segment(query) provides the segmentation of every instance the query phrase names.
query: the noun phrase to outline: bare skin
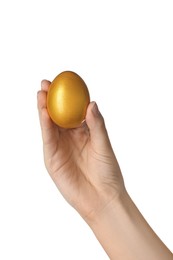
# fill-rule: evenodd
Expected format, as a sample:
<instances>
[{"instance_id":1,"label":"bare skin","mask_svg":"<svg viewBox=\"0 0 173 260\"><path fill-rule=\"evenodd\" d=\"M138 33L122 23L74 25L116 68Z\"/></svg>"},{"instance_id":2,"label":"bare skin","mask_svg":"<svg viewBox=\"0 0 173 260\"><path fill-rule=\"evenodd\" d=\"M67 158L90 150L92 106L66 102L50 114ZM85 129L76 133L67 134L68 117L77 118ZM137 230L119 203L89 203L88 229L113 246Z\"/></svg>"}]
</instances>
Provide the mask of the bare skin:
<instances>
[{"instance_id":1,"label":"bare skin","mask_svg":"<svg viewBox=\"0 0 173 260\"><path fill-rule=\"evenodd\" d=\"M47 170L57 187L64 197L78 212L88 224L93 231L110 258L110 259L157 260L169 260L173 259L173 255L161 241L149 226L141 214L132 201L126 190L120 168L110 143L103 118L99 111L95 102L90 103L87 110L86 121L81 127L74 129L62 129L53 123L48 114L46 107L46 97L50 82L44 79L41 84L41 89L38 93L38 108L43 141L44 159Z\"/></svg>"}]
</instances>

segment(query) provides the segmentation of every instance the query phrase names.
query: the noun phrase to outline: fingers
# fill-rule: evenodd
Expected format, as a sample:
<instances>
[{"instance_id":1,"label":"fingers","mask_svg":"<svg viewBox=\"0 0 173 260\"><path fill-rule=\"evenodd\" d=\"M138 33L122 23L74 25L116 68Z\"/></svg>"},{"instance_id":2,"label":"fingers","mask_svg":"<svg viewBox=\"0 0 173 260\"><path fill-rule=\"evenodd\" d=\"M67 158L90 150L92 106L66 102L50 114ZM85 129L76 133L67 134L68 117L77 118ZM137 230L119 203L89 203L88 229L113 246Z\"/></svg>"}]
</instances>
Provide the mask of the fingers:
<instances>
[{"instance_id":1,"label":"fingers","mask_svg":"<svg viewBox=\"0 0 173 260\"><path fill-rule=\"evenodd\" d=\"M46 106L46 101L47 95L45 91L42 90L38 92L37 97L37 103L39 114L40 121L41 127L41 128L45 127L44 128L49 126L50 122L51 121L49 116L45 116L47 115L45 114L49 115L48 114ZM45 118L47 117L47 119Z\"/></svg>"},{"instance_id":2,"label":"fingers","mask_svg":"<svg viewBox=\"0 0 173 260\"><path fill-rule=\"evenodd\" d=\"M42 80L41 83L41 90L45 91L46 92L47 92L49 87L51 83L50 81L46 80Z\"/></svg>"},{"instance_id":3,"label":"fingers","mask_svg":"<svg viewBox=\"0 0 173 260\"><path fill-rule=\"evenodd\" d=\"M41 130L42 132L43 144L48 147L47 148L52 150L57 140L58 134L58 127L54 124L49 115L47 111L46 102L47 104L47 93L50 83L50 82L45 80L41 82L41 91L38 92L37 97L37 103L39 115Z\"/></svg>"},{"instance_id":4,"label":"fingers","mask_svg":"<svg viewBox=\"0 0 173 260\"><path fill-rule=\"evenodd\" d=\"M111 149L112 149L111 146L107 132L105 125L104 120L100 112L96 103L95 102L91 102L88 107L86 117L86 122L88 126L90 133L91 138L91 142L95 151L99 153L102 152L106 152Z\"/></svg>"}]
</instances>

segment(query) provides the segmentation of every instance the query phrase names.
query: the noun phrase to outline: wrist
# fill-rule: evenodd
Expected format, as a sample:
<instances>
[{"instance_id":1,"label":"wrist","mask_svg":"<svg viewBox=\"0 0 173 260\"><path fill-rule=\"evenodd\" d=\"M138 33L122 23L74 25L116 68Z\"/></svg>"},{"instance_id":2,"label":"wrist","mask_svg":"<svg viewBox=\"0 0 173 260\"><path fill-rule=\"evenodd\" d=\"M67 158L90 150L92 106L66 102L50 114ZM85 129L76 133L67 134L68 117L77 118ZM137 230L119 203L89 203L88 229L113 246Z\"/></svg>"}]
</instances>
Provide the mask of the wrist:
<instances>
[{"instance_id":1,"label":"wrist","mask_svg":"<svg viewBox=\"0 0 173 260\"><path fill-rule=\"evenodd\" d=\"M139 211L126 191L122 193L108 202L102 210L96 212L91 219L87 222L102 246L110 258L111 259L122 259L120 260L129 259L137 259L146 260L144 259L161 260L163 259L168 260L172 260L172 255L171 253L157 236L148 224Z\"/></svg>"},{"instance_id":2,"label":"wrist","mask_svg":"<svg viewBox=\"0 0 173 260\"><path fill-rule=\"evenodd\" d=\"M84 219L91 228L99 224L102 220L103 219L109 218L110 216L115 214L118 215L119 215L120 208L128 208L128 206L130 198L125 188L119 193L111 196L101 196L100 201L100 206L97 207L97 209L93 209L88 215L84 217Z\"/></svg>"}]
</instances>

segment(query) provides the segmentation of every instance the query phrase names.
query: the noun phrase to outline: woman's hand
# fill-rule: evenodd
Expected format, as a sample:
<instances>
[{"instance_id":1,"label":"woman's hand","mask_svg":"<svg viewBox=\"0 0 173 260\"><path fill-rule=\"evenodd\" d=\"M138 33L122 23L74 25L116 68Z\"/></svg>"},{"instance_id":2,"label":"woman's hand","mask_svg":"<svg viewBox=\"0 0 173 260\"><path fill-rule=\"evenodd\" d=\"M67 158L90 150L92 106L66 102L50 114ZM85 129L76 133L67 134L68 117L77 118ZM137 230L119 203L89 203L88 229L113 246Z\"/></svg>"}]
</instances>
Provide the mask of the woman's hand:
<instances>
[{"instance_id":1,"label":"woman's hand","mask_svg":"<svg viewBox=\"0 0 173 260\"><path fill-rule=\"evenodd\" d=\"M43 141L44 154L45 164L50 175L60 191L66 199L79 213L89 225L110 258L111 259L132 260L144 260L148 259L153 260L173 260L173 255L169 250L157 236L145 220L129 196L125 189L121 172L111 146L105 126L103 118L98 110L96 103L90 103L87 110L86 121L81 127L74 129L62 129L53 123L48 114L46 107L46 97L50 82L46 81L42 81L42 89L38 94L38 105Z\"/></svg>"},{"instance_id":2,"label":"woman's hand","mask_svg":"<svg viewBox=\"0 0 173 260\"><path fill-rule=\"evenodd\" d=\"M48 114L46 107L46 97L50 82L45 80L41 83L41 91L38 92L38 108L43 140L44 158L46 167L51 177L62 194L65 198L79 213L85 220L93 218L95 214L103 210L106 205L113 199L117 198L125 191L122 175L110 143L102 115L101 115L95 102L91 102L88 107L86 117L86 121L81 127L74 129L62 129L53 123Z\"/></svg>"}]
</instances>

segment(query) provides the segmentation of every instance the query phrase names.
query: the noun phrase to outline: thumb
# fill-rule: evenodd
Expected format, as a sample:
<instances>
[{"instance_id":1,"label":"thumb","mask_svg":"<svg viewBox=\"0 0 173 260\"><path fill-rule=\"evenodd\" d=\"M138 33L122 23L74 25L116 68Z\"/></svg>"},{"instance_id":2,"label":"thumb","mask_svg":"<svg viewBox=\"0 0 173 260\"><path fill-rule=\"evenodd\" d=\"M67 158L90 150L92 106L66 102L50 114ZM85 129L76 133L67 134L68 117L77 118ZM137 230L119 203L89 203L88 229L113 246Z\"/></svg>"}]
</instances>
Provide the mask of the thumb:
<instances>
[{"instance_id":1,"label":"thumb","mask_svg":"<svg viewBox=\"0 0 173 260\"><path fill-rule=\"evenodd\" d=\"M96 103L97 102L91 102L88 107L86 117L86 123L89 129L91 141L91 143L95 151L99 153L106 153L109 151L110 153L110 149L112 150L110 142L107 131L105 125L103 117L100 112Z\"/></svg>"}]
</instances>

